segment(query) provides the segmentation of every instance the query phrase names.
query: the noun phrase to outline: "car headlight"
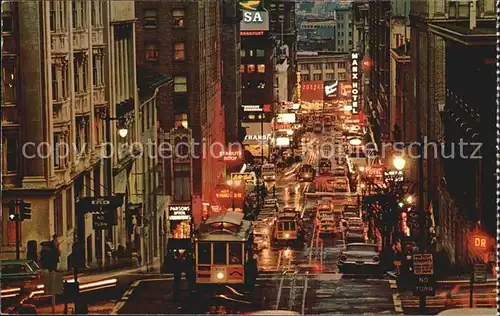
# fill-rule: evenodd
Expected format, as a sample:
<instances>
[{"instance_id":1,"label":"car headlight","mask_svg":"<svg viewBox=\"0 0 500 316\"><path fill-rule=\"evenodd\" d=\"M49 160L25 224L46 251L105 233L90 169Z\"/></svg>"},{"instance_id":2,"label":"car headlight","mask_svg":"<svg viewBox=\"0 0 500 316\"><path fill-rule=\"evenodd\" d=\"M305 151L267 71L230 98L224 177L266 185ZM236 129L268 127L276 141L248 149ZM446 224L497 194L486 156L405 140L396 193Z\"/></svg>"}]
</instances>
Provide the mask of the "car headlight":
<instances>
[{"instance_id":1,"label":"car headlight","mask_svg":"<svg viewBox=\"0 0 500 316\"><path fill-rule=\"evenodd\" d=\"M286 233L285 236L285 238L289 238L290 236L290 234Z\"/></svg>"},{"instance_id":2,"label":"car headlight","mask_svg":"<svg viewBox=\"0 0 500 316\"><path fill-rule=\"evenodd\" d=\"M341 255L339 259L342 263L343 262L347 261L347 257L345 255Z\"/></svg>"},{"instance_id":3,"label":"car headlight","mask_svg":"<svg viewBox=\"0 0 500 316\"><path fill-rule=\"evenodd\" d=\"M220 272L218 272L216 276L218 278L216 279L222 280L224 277L224 273Z\"/></svg>"},{"instance_id":4,"label":"car headlight","mask_svg":"<svg viewBox=\"0 0 500 316\"><path fill-rule=\"evenodd\" d=\"M379 262L380 258L378 256L374 256L373 261L375 262Z\"/></svg>"}]
</instances>

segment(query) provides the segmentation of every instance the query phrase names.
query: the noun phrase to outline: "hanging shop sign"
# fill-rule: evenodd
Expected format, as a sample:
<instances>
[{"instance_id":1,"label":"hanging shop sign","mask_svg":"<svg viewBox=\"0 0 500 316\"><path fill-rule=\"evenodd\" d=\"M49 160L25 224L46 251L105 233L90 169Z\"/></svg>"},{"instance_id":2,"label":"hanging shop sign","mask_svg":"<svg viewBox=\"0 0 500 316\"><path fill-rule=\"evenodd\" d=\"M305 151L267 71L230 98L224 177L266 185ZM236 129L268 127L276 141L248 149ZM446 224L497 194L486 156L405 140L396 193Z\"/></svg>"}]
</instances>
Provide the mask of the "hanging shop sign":
<instances>
[{"instance_id":1,"label":"hanging shop sign","mask_svg":"<svg viewBox=\"0 0 500 316\"><path fill-rule=\"evenodd\" d=\"M352 87L351 91L352 105L352 113L355 114L359 112L359 103L358 105L359 99L359 66L358 68L359 53L355 52L351 52L351 71Z\"/></svg>"},{"instance_id":2,"label":"hanging shop sign","mask_svg":"<svg viewBox=\"0 0 500 316\"><path fill-rule=\"evenodd\" d=\"M241 31L269 31L269 15L264 5L264 0L240 0L239 2L241 11L243 16L241 21L240 26Z\"/></svg>"},{"instance_id":3,"label":"hanging shop sign","mask_svg":"<svg viewBox=\"0 0 500 316\"><path fill-rule=\"evenodd\" d=\"M337 98L338 94L338 92L339 82L336 80L331 80L329 81L325 81L323 87L324 85L324 100L331 100Z\"/></svg>"}]
</instances>

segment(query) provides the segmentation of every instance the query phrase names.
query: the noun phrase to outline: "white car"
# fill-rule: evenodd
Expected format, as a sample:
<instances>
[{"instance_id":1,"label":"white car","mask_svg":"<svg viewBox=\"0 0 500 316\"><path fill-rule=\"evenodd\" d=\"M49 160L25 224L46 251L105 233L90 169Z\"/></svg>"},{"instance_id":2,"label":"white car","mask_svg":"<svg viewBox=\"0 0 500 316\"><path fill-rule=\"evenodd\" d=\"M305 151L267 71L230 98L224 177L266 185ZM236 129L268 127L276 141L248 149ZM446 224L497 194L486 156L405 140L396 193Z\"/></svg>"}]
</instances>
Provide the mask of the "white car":
<instances>
[{"instance_id":1,"label":"white car","mask_svg":"<svg viewBox=\"0 0 500 316\"><path fill-rule=\"evenodd\" d=\"M378 270L380 266L380 254L378 250L378 246L374 244L358 243L348 243L345 250L341 252L339 257L338 264L340 272L343 273L350 268L354 272L362 272L363 269L368 269L372 272L379 272Z\"/></svg>"},{"instance_id":2,"label":"white car","mask_svg":"<svg viewBox=\"0 0 500 316\"><path fill-rule=\"evenodd\" d=\"M322 219L321 217L319 228L319 233L323 235L326 234L334 234L338 232L338 227L336 226L335 219L332 217L323 217Z\"/></svg>"}]
</instances>

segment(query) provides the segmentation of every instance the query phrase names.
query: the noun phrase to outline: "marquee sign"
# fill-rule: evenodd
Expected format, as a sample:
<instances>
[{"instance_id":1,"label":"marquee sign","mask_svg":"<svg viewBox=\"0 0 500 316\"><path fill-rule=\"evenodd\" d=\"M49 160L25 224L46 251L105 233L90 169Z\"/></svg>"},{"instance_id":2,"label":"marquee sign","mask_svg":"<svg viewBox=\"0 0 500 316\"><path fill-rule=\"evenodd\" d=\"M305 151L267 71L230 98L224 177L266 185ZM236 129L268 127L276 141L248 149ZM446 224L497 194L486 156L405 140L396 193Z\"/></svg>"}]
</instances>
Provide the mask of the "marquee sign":
<instances>
[{"instance_id":1,"label":"marquee sign","mask_svg":"<svg viewBox=\"0 0 500 316\"><path fill-rule=\"evenodd\" d=\"M352 104L352 113L356 115L359 111L359 72L358 62L359 58L359 53L355 52L351 52L351 70L352 88L351 92Z\"/></svg>"},{"instance_id":2,"label":"marquee sign","mask_svg":"<svg viewBox=\"0 0 500 316\"><path fill-rule=\"evenodd\" d=\"M272 112L272 109L270 104L266 104L262 105L242 105L244 113L245 112L263 112L267 113L268 112Z\"/></svg>"},{"instance_id":3,"label":"marquee sign","mask_svg":"<svg viewBox=\"0 0 500 316\"><path fill-rule=\"evenodd\" d=\"M191 206L189 205L170 205L169 208L169 220L187 220L191 219Z\"/></svg>"},{"instance_id":4,"label":"marquee sign","mask_svg":"<svg viewBox=\"0 0 500 316\"><path fill-rule=\"evenodd\" d=\"M243 197L243 193L241 192L235 192L229 189L223 189L221 190L215 194L218 199L230 199L228 198L242 199Z\"/></svg>"},{"instance_id":5,"label":"marquee sign","mask_svg":"<svg viewBox=\"0 0 500 316\"><path fill-rule=\"evenodd\" d=\"M223 160L221 161L227 162L236 161L242 159L242 152L240 151L223 151L219 153L220 157Z\"/></svg>"}]
</instances>

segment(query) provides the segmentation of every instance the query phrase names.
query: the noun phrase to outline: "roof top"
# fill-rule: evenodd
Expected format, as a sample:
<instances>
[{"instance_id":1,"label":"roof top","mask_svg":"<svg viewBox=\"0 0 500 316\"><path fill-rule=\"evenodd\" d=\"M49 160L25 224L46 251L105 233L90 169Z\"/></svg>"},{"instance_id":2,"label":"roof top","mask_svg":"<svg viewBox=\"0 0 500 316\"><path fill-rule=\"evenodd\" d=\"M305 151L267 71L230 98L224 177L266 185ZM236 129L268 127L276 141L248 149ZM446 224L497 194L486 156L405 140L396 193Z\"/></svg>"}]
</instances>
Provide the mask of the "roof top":
<instances>
[{"instance_id":1,"label":"roof top","mask_svg":"<svg viewBox=\"0 0 500 316\"><path fill-rule=\"evenodd\" d=\"M213 216L209 218L205 221L205 224L224 223L229 223L235 225L240 225L242 222L244 215L244 214L240 212L228 211L228 212L215 216Z\"/></svg>"}]
</instances>

